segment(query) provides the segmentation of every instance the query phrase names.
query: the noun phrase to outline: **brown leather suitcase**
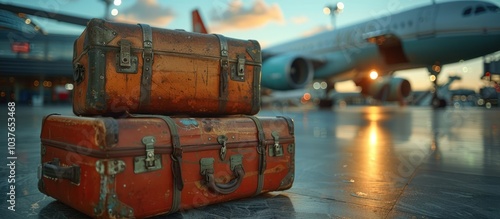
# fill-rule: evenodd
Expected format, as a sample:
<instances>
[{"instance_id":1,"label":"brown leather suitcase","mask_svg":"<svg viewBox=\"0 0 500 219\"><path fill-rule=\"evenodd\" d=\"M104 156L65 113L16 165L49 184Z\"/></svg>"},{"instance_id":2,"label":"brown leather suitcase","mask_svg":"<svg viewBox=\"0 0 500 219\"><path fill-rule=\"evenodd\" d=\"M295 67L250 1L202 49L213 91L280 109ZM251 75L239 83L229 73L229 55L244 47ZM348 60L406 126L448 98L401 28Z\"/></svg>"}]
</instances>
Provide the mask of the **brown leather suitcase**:
<instances>
[{"instance_id":1,"label":"brown leather suitcase","mask_svg":"<svg viewBox=\"0 0 500 219\"><path fill-rule=\"evenodd\" d=\"M175 30L152 28L145 24L129 24L109 22L98 19L92 19L79 38L75 41L73 62L75 87L74 91L73 110L76 115L111 115L125 112L132 113L175 115L217 115L240 114L255 115L260 109L261 50L258 41L233 39L216 34L204 34Z\"/></svg>"},{"instance_id":2,"label":"brown leather suitcase","mask_svg":"<svg viewBox=\"0 0 500 219\"><path fill-rule=\"evenodd\" d=\"M50 115L44 119L41 134L41 165L39 169L39 190L44 193L90 216L101 218L140 218L173 212L253 196L270 191L284 190L291 187L294 179L294 156L295 150L293 121L286 117L268 117L236 116L220 118L176 118L146 115L131 118L85 117Z\"/></svg>"}]
</instances>

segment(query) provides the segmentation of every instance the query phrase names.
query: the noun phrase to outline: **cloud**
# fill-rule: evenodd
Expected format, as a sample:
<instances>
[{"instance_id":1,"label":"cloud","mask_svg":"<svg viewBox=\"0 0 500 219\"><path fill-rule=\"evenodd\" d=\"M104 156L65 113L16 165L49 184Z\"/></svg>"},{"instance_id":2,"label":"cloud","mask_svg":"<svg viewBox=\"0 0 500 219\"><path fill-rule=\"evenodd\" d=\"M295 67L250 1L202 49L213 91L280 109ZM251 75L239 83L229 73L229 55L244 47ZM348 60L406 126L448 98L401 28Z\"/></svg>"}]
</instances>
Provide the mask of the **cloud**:
<instances>
[{"instance_id":1,"label":"cloud","mask_svg":"<svg viewBox=\"0 0 500 219\"><path fill-rule=\"evenodd\" d=\"M302 35L304 37L315 35L315 34L331 30L331 27L329 26L324 25L322 26L317 26L313 28L303 32Z\"/></svg>"},{"instance_id":2,"label":"cloud","mask_svg":"<svg viewBox=\"0 0 500 219\"><path fill-rule=\"evenodd\" d=\"M305 16L300 16L298 17L292 17L291 19L292 23L297 24L303 24L309 21L309 18Z\"/></svg>"},{"instance_id":3,"label":"cloud","mask_svg":"<svg viewBox=\"0 0 500 219\"><path fill-rule=\"evenodd\" d=\"M233 30L250 29L263 26L271 22L284 23L285 21L280 7L276 4L269 5L264 2L264 0L255 0L250 8L244 8L242 0L232 0L227 6L227 8L222 10L212 10L211 16L211 20L213 23L210 29L214 32L224 32Z\"/></svg>"},{"instance_id":4,"label":"cloud","mask_svg":"<svg viewBox=\"0 0 500 219\"><path fill-rule=\"evenodd\" d=\"M138 0L134 5L129 8L122 10L115 18L115 20L120 22L135 23L144 23L148 24L152 26L164 28L175 18L175 14L171 8L162 6L155 0L143 0L145 1Z\"/></svg>"}]
</instances>

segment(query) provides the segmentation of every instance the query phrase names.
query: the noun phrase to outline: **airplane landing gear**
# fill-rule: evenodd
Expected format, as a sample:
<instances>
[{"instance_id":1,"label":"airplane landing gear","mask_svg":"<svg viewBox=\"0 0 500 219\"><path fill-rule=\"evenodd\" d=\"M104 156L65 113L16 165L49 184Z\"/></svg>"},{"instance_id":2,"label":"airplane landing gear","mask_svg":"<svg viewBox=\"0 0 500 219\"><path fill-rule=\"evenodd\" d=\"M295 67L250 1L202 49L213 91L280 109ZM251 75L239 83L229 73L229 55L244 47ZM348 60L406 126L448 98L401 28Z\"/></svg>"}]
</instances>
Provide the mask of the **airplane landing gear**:
<instances>
[{"instance_id":1,"label":"airplane landing gear","mask_svg":"<svg viewBox=\"0 0 500 219\"><path fill-rule=\"evenodd\" d=\"M441 108L442 108L446 107L447 103L446 104L446 100L443 99L438 97L433 97L432 102L432 107L436 109Z\"/></svg>"},{"instance_id":2,"label":"airplane landing gear","mask_svg":"<svg viewBox=\"0 0 500 219\"><path fill-rule=\"evenodd\" d=\"M325 95L321 98L320 98L318 106L322 109L327 109L331 108L334 104L334 102L333 98L330 97L330 93L335 90L335 84L336 83L327 81L327 85L325 91Z\"/></svg>"},{"instance_id":3,"label":"airplane landing gear","mask_svg":"<svg viewBox=\"0 0 500 219\"><path fill-rule=\"evenodd\" d=\"M318 103L319 108L323 109L327 109L332 107L333 105L333 100L331 99L325 98L323 98L319 100L319 105Z\"/></svg>"},{"instance_id":4,"label":"airplane landing gear","mask_svg":"<svg viewBox=\"0 0 500 219\"><path fill-rule=\"evenodd\" d=\"M431 67L428 68L430 75L430 79L433 83L433 88L432 95L433 95L431 104L434 109L442 108L446 107L447 103L445 99L439 97L438 94L438 83L437 77L439 74L441 70L441 65L438 63L437 63Z\"/></svg>"}]
</instances>

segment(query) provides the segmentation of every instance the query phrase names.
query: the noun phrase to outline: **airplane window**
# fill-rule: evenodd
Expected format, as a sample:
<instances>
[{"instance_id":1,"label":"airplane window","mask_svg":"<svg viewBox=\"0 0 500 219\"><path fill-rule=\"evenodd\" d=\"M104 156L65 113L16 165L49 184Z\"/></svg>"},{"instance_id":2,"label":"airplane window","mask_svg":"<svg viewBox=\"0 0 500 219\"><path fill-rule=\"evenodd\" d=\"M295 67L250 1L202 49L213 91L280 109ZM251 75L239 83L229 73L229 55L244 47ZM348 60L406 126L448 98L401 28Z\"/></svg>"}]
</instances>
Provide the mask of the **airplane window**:
<instances>
[{"instance_id":1,"label":"airplane window","mask_svg":"<svg viewBox=\"0 0 500 219\"><path fill-rule=\"evenodd\" d=\"M490 5L492 6L487 6L487 8L491 11L495 13L500 13L500 8L498 6Z\"/></svg>"},{"instance_id":2,"label":"airplane window","mask_svg":"<svg viewBox=\"0 0 500 219\"><path fill-rule=\"evenodd\" d=\"M408 26L411 27L412 27L413 23L411 20L409 21L408 22Z\"/></svg>"},{"instance_id":3,"label":"airplane window","mask_svg":"<svg viewBox=\"0 0 500 219\"><path fill-rule=\"evenodd\" d=\"M482 13L486 12L486 9L482 6L477 6L475 10L475 13L476 15Z\"/></svg>"},{"instance_id":4,"label":"airplane window","mask_svg":"<svg viewBox=\"0 0 500 219\"><path fill-rule=\"evenodd\" d=\"M463 16L469 16L470 15L472 11L472 7L469 7L465 9L463 13Z\"/></svg>"}]
</instances>

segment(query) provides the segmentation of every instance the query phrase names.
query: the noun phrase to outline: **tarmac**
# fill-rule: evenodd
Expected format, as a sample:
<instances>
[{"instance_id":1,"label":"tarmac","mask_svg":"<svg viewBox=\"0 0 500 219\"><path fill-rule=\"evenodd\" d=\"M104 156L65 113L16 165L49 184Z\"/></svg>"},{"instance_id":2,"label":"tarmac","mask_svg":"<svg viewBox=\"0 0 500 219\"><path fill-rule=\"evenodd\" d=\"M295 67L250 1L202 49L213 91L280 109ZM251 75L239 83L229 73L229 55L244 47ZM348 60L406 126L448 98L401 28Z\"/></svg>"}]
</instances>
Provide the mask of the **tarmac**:
<instances>
[{"instance_id":1,"label":"tarmac","mask_svg":"<svg viewBox=\"0 0 500 219\"><path fill-rule=\"evenodd\" d=\"M428 107L366 106L347 106L327 110L292 108L263 109L258 116L274 116L285 115L294 119L296 143L296 168L294 186L287 191L271 192L258 196L160 216L153 218L500 218L500 108L463 107L434 110ZM9 116L6 104L0 104L0 129L3 133L0 143L0 178L0 191L4 200L0 202L0 218L87 218L89 217L39 192L37 188L37 169L40 164L40 130L43 116L51 113L72 114L71 105L47 106L43 107L15 106L15 170L13 178L8 153L7 129ZM15 211L10 210L10 187L15 184ZM8 182L15 177L15 183Z\"/></svg>"}]
</instances>

